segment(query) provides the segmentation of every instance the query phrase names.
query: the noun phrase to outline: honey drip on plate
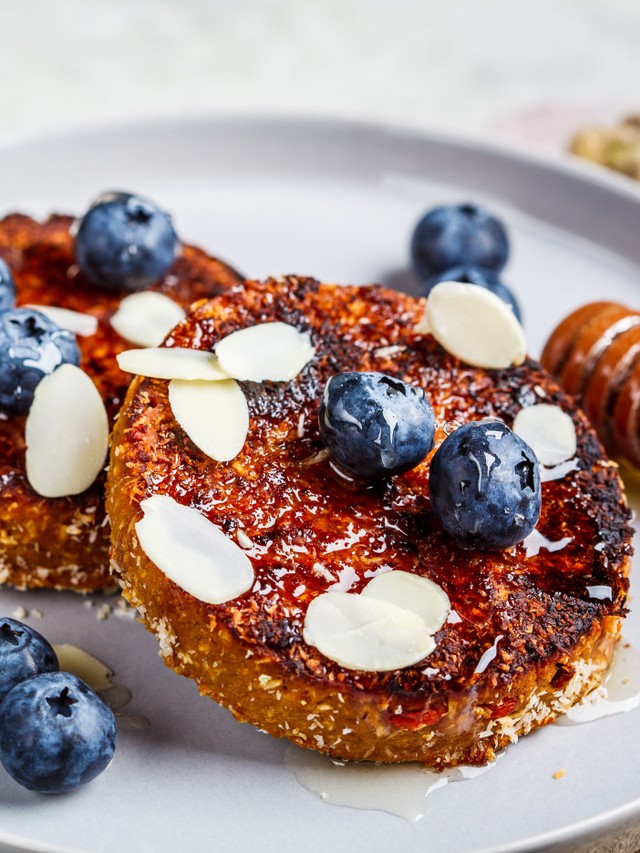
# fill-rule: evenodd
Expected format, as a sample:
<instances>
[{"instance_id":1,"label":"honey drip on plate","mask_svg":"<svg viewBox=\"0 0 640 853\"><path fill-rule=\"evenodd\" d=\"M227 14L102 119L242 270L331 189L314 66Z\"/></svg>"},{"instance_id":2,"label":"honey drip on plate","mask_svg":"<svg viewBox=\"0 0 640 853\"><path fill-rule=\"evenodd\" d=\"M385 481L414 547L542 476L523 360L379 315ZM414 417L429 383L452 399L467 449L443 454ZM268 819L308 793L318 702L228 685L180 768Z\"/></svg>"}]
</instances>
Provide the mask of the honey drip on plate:
<instances>
[{"instance_id":1,"label":"honey drip on plate","mask_svg":"<svg viewBox=\"0 0 640 853\"><path fill-rule=\"evenodd\" d=\"M327 803L359 809L380 810L399 817L411 823L418 823L424 816L426 798L434 791L452 782L465 781L481 775L494 767L495 763L480 767L461 766L442 772L431 771L416 763L382 765L369 762L340 762L318 753L289 744L285 754L285 763L293 772L302 786Z\"/></svg>"},{"instance_id":2,"label":"honey drip on plate","mask_svg":"<svg viewBox=\"0 0 640 853\"><path fill-rule=\"evenodd\" d=\"M426 769L421 764L413 763L381 765L369 762L337 761L319 753L289 744L285 754L285 764L294 773L300 784L323 801L335 805L359 809L384 811L413 823L419 822L424 816L427 797L434 791L452 782L465 781L481 775L494 767L495 763L480 767L461 766L440 773ZM602 684L556 721L561 725L573 725L632 710L640 705L640 650L621 640Z\"/></svg>"},{"instance_id":3,"label":"honey drip on plate","mask_svg":"<svg viewBox=\"0 0 640 853\"><path fill-rule=\"evenodd\" d=\"M71 644L54 645L61 671L72 673L84 681L94 690L98 693L114 712L119 729L141 731L149 727L149 721L146 717L121 711L132 700L132 693L128 688L112 681L113 672L107 665L87 652Z\"/></svg>"}]
</instances>

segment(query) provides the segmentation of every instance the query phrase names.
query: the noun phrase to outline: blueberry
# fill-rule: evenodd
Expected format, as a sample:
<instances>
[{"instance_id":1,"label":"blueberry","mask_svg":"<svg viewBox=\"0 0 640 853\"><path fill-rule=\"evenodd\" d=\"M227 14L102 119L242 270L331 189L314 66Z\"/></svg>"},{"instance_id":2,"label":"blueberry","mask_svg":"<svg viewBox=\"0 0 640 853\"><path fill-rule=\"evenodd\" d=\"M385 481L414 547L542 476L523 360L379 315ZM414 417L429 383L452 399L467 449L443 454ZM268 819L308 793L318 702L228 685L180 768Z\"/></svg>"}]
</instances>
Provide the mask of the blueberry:
<instances>
[{"instance_id":1,"label":"blueberry","mask_svg":"<svg viewBox=\"0 0 640 853\"><path fill-rule=\"evenodd\" d=\"M423 295L427 296L434 286L443 281L454 281L481 286L493 292L511 307L517 319L521 322L521 313L517 301L508 286L503 283L495 271L480 267L468 266L460 266L440 272L428 279L424 286Z\"/></svg>"},{"instance_id":2,"label":"blueberry","mask_svg":"<svg viewBox=\"0 0 640 853\"><path fill-rule=\"evenodd\" d=\"M364 373L345 372L331 377L325 387L319 414L320 434L333 460L342 470L365 480L382 479L408 470L419 464L433 446L435 420L432 408L423 390L381 373L372 372Z\"/></svg>"},{"instance_id":3,"label":"blueberry","mask_svg":"<svg viewBox=\"0 0 640 853\"><path fill-rule=\"evenodd\" d=\"M462 204L437 207L428 212L418 223L414 230L411 242L411 255L414 267L422 282L442 271L462 265L480 266L497 272L501 271L507 260L509 249L507 233L501 222L486 210L474 204Z\"/></svg>"},{"instance_id":4,"label":"blueberry","mask_svg":"<svg viewBox=\"0 0 640 853\"><path fill-rule=\"evenodd\" d=\"M16 286L10 269L4 260L0 257L0 312L14 307L16 299Z\"/></svg>"},{"instance_id":5,"label":"blueberry","mask_svg":"<svg viewBox=\"0 0 640 853\"><path fill-rule=\"evenodd\" d=\"M35 310L19 308L0 313L0 409L17 414L25 414L31 405L36 387L43 378L64 363L79 365L80 353L75 337L71 332L62 329L50 319Z\"/></svg>"},{"instance_id":6,"label":"blueberry","mask_svg":"<svg viewBox=\"0 0 640 853\"><path fill-rule=\"evenodd\" d=\"M536 526L541 508L541 491L538 461L532 449L501 422L490 420L463 425L445 439L432 458L429 477L429 489L432 509L444 528L464 549L497 550L511 547L528 536Z\"/></svg>"},{"instance_id":7,"label":"blueberry","mask_svg":"<svg viewBox=\"0 0 640 853\"><path fill-rule=\"evenodd\" d=\"M31 627L13 619L7 617L0 619L0 701L17 684L32 676L44 673L57 671L59 667L57 657L52 647L46 639Z\"/></svg>"},{"instance_id":8,"label":"blueberry","mask_svg":"<svg viewBox=\"0 0 640 853\"><path fill-rule=\"evenodd\" d=\"M132 291L142 290L158 281L172 265L178 250L178 239L170 217L150 200L133 194L121 192L111 192L98 197L80 221L75 238L75 253L78 264L87 278L96 285L109 289Z\"/></svg>"},{"instance_id":9,"label":"blueberry","mask_svg":"<svg viewBox=\"0 0 640 853\"><path fill-rule=\"evenodd\" d=\"M15 686L6 696L0 705L0 759L5 768L15 781L27 788L42 793L60 793L72 790L92 780L107 767L115 751L117 732L114 714L104 701L80 679L68 673L56 672L32 677Z\"/></svg>"}]
</instances>

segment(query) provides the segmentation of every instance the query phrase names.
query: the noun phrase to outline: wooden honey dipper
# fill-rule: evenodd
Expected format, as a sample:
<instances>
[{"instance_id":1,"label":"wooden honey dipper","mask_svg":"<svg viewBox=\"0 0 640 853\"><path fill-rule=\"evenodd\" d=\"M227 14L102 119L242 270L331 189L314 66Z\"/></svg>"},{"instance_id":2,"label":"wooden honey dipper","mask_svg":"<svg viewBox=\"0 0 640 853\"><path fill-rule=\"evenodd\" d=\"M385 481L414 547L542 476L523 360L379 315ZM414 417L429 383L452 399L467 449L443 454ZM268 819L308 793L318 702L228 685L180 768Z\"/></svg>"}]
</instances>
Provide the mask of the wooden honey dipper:
<instances>
[{"instance_id":1,"label":"wooden honey dipper","mask_svg":"<svg viewBox=\"0 0 640 853\"><path fill-rule=\"evenodd\" d=\"M542 365L554 375L566 391L577 398L609 453L626 459L636 467L640 467L640 313L614 302L596 302L582 306L565 318L555 329L548 340L541 357Z\"/></svg>"}]
</instances>

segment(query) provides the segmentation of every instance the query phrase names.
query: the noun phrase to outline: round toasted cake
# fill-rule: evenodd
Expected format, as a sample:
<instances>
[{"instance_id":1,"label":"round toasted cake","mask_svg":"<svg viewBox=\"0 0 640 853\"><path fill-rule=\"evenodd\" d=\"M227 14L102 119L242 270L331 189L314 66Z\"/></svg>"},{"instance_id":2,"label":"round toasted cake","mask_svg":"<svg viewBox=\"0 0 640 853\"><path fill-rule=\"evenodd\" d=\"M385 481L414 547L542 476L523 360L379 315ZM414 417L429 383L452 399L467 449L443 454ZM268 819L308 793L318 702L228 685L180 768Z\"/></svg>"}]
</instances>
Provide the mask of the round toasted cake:
<instances>
[{"instance_id":1,"label":"round toasted cake","mask_svg":"<svg viewBox=\"0 0 640 853\"><path fill-rule=\"evenodd\" d=\"M342 287L296 277L252 283L197 306L166 340L165 346L211 350L222 338L251 325L281 321L309 334L316 354L292 382L242 382L250 413L245 445L230 462L216 462L197 447L174 418L166 380L137 377L131 385L113 434L107 503L112 526L112 562L125 595L157 638L164 661L243 721L304 746L342 758L392 762L417 760L434 767L486 763L501 747L554 718L599 683L613 651L625 612L631 544L629 515L616 465L608 460L594 432L574 403L534 360L502 371L471 368L450 355L428 334L419 332L426 302L375 286ZM413 470L375 485L357 484L335 471L319 438L318 413L325 382L342 371L379 371L423 388L436 413L436 450L452 425L493 417L512 425L517 412L542 400L561 407L575 423L578 450L574 462L542 484L542 507L536 539L502 551L462 550L445 532L430 509L428 475L433 452ZM431 580L447 593L452 612L436 634L434 651L416 664L381 673L341 667L304 640L305 617L311 602L332 588L358 595L375 575L397 569ZM245 549L256 579L246 592L222 604L205 603L166 575L147 555L137 534L145 500L161 495L197 511Z\"/></svg>"},{"instance_id":2,"label":"round toasted cake","mask_svg":"<svg viewBox=\"0 0 640 853\"><path fill-rule=\"evenodd\" d=\"M45 498L35 492L27 480L25 462L25 417L0 412L0 582L22 587L42 587L88 591L114 586L108 570L109 531L104 506L104 475L100 475L90 488L80 494L62 498ZM71 216L54 215L43 223L16 213L0 221L0 255L9 265L17 283L17 305L54 306L90 315L98 320L95 333L78 337L82 368L95 383L105 404L111 425L123 401L131 376L120 371L115 359L118 353L131 347L111 326L110 320L127 294L123 291L109 291L92 285L76 266L71 230L74 220ZM166 295L186 309L196 300L210 297L243 281L234 270L195 247L183 245L181 254L167 274L150 289Z\"/></svg>"}]
</instances>

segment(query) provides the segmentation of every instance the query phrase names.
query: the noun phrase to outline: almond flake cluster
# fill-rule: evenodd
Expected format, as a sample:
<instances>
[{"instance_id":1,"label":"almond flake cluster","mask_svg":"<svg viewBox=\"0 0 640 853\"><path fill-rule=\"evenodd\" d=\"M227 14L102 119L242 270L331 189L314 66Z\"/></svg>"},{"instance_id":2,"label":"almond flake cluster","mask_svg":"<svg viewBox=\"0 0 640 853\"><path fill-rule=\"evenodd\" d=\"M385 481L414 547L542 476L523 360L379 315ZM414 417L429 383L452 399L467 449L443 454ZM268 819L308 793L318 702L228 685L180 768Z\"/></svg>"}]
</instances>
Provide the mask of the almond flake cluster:
<instances>
[{"instance_id":1,"label":"almond flake cluster","mask_svg":"<svg viewBox=\"0 0 640 853\"><path fill-rule=\"evenodd\" d=\"M127 351L116 357L122 370L144 376L170 380L168 393L169 401L175 419L196 446L209 457L219 462L228 462L237 456L245 442L249 426L249 413L246 398L237 381L280 382L293 380L316 354L308 334L280 321L251 326L230 334L218 342L213 353L190 349L154 347Z\"/></svg>"}]
</instances>

